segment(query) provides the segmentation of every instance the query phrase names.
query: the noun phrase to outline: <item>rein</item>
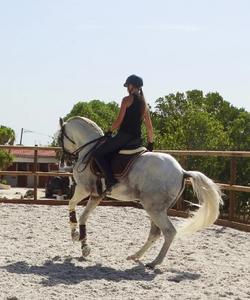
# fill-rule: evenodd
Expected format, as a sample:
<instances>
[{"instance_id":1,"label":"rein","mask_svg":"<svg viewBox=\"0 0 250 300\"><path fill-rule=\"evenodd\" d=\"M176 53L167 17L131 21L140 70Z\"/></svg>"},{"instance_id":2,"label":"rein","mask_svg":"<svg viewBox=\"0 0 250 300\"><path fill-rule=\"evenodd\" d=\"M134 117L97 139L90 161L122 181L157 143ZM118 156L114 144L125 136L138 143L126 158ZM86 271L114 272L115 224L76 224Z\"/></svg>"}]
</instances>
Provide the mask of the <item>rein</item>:
<instances>
[{"instance_id":1,"label":"rein","mask_svg":"<svg viewBox=\"0 0 250 300\"><path fill-rule=\"evenodd\" d=\"M72 152L67 151L64 145L64 137L68 139L69 141L75 145L77 144L69 137L65 131L65 126L64 124L61 128L61 137L60 139L63 152L61 160L62 163L64 160L65 154L71 157L73 157L74 160L76 160L78 155L83 149L89 145L93 144L95 142L99 141L99 142L107 138L105 137L107 136L102 136L88 142L82 145ZM82 163L84 163L84 162L89 155L95 150L100 143L97 143L85 154L82 160ZM80 171L82 171L86 168L88 163L89 163L90 159L88 160L85 164L84 168Z\"/></svg>"}]
</instances>

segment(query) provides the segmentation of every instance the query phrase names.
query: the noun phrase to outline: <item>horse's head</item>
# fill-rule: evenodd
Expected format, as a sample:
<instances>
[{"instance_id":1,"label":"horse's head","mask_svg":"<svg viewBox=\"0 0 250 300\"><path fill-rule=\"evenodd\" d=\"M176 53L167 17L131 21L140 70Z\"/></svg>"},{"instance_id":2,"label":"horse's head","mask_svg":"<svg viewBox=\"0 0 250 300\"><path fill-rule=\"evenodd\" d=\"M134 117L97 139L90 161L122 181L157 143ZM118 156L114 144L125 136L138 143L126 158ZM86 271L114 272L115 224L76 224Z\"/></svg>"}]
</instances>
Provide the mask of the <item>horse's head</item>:
<instances>
[{"instance_id":1,"label":"horse's head","mask_svg":"<svg viewBox=\"0 0 250 300\"><path fill-rule=\"evenodd\" d=\"M61 148L62 146L63 152L63 153L68 154L70 154L74 152L78 147L75 140L74 139L74 135L73 137L72 131L68 123L69 122L64 122L62 118L60 118L59 121L60 126L60 130L58 136L58 143Z\"/></svg>"},{"instance_id":2,"label":"horse's head","mask_svg":"<svg viewBox=\"0 0 250 300\"><path fill-rule=\"evenodd\" d=\"M102 130L92 121L86 118L78 117L72 117L65 123L62 118L59 119L60 131L58 137L58 142L62 149L65 154L73 154L77 152L77 150L92 140L98 139L99 137L103 136Z\"/></svg>"}]
</instances>

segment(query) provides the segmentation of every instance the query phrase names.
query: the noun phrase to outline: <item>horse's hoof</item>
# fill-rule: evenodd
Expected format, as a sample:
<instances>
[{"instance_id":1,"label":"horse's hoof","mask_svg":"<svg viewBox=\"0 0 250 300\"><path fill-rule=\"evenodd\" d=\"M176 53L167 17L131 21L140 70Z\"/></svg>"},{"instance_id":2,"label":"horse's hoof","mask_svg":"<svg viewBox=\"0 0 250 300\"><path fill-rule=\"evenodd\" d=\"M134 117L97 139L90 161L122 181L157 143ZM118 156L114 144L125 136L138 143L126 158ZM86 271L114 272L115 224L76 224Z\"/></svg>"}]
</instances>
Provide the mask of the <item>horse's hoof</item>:
<instances>
[{"instance_id":1,"label":"horse's hoof","mask_svg":"<svg viewBox=\"0 0 250 300\"><path fill-rule=\"evenodd\" d=\"M155 264L151 263L147 263L149 264L146 264L146 268L153 270L155 268Z\"/></svg>"},{"instance_id":2,"label":"horse's hoof","mask_svg":"<svg viewBox=\"0 0 250 300\"><path fill-rule=\"evenodd\" d=\"M137 256L133 255L129 256L128 255L127 260L129 260L138 261L139 260Z\"/></svg>"},{"instance_id":3,"label":"horse's hoof","mask_svg":"<svg viewBox=\"0 0 250 300\"><path fill-rule=\"evenodd\" d=\"M88 246L86 245L82 247L82 256L85 257L89 255L91 250L92 249Z\"/></svg>"},{"instance_id":4,"label":"horse's hoof","mask_svg":"<svg viewBox=\"0 0 250 300\"><path fill-rule=\"evenodd\" d=\"M79 239L80 237L78 232L76 231L72 231L71 233L71 237L73 242L78 241L79 241Z\"/></svg>"}]
</instances>

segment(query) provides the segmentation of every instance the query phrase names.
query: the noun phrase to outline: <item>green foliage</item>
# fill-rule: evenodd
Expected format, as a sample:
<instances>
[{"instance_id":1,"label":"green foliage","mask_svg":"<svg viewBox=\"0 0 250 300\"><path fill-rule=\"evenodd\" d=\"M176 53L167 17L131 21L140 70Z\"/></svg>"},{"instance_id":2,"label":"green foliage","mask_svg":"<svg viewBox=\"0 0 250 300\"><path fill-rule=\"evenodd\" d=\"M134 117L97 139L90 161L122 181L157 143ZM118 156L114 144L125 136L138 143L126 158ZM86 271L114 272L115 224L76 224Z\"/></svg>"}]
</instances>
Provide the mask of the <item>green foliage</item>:
<instances>
[{"instance_id":1,"label":"green foliage","mask_svg":"<svg viewBox=\"0 0 250 300\"><path fill-rule=\"evenodd\" d=\"M198 90L192 90L185 93L170 94L156 100L156 105L155 110L151 110L151 116L154 128L155 144L156 149L210 150L235 150L250 151L250 113L243 109L235 107L223 99L221 95L217 92L204 95L202 91ZM104 131L107 130L118 115L119 107L115 102L107 103L97 100L93 100L89 102L78 102L71 111L65 118L65 120L74 116L84 116L96 122ZM221 157L188 157L183 168L191 170L198 170L204 173L218 182L229 182L230 178L230 159ZM237 184L242 185L249 185L250 171L250 159L237 159ZM249 193L237 193L237 212L242 210L247 211L250 205ZM142 129L144 140L146 136L145 125ZM192 192L189 188L186 195L192 196Z\"/></svg>"},{"instance_id":2,"label":"green foliage","mask_svg":"<svg viewBox=\"0 0 250 300\"><path fill-rule=\"evenodd\" d=\"M241 108L241 109L236 108L226 101L217 93L209 93L205 95L199 90L192 90L185 93L170 94L156 100L156 106L154 111L150 111L154 128L155 140L156 148L161 149L210 150L250 150L250 113ZM93 100L88 102L79 102L75 104L70 113L63 119L66 120L74 116L84 116L96 122L103 130L107 130L118 115L119 107L117 103L113 102L108 103L98 100ZM143 134L145 137L145 128L143 128Z\"/></svg>"},{"instance_id":3,"label":"green foliage","mask_svg":"<svg viewBox=\"0 0 250 300\"><path fill-rule=\"evenodd\" d=\"M4 126L1 125L0 128L0 143L1 145L8 144L13 145L13 144L15 140L15 134L14 130L8 127Z\"/></svg>"},{"instance_id":4,"label":"green foliage","mask_svg":"<svg viewBox=\"0 0 250 300\"><path fill-rule=\"evenodd\" d=\"M243 109L235 107L223 99L221 95L217 92L204 95L202 91L198 90L192 90L185 93L170 94L156 100L156 105L155 110L151 110L151 115L154 129L155 141L155 149L161 149L207 150L250 150L250 113ZM65 120L74 116L84 116L96 122L103 130L107 130L118 115L119 107L116 102L106 103L99 100L93 100L89 102L79 102L75 104L71 111L65 118ZM186 169L196 169L201 171L216 180L223 182L229 182L230 167L229 160L224 158L207 157L189 157L187 163ZM238 183L248 185L250 176L250 164L248 159L238 161ZM146 137L146 130L143 126L143 136Z\"/></svg>"},{"instance_id":5,"label":"green foliage","mask_svg":"<svg viewBox=\"0 0 250 300\"><path fill-rule=\"evenodd\" d=\"M202 91L195 90L184 93L169 94L156 100L156 109L152 114L153 122L156 134L156 143L158 148L163 149L205 150L227 150L250 151L250 113L241 108L239 109L235 107L225 100L217 93L209 93L204 96ZM198 170L219 182L229 182L230 178L230 159L219 157L189 157L186 162L185 169ZM237 184L242 185L249 185L250 171L250 159L237 159ZM249 194L245 193L237 193L237 202L236 209L242 216L242 208L246 209L250 209L250 203ZM227 196L225 199L227 204Z\"/></svg>"},{"instance_id":6,"label":"green foliage","mask_svg":"<svg viewBox=\"0 0 250 300\"><path fill-rule=\"evenodd\" d=\"M13 161L13 157L10 153L6 152L8 151L0 150L0 170L4 170L8 168L12 163Z\"/></svg>"},{"instance_id":7,"label":"green foliage","mask_svg":"<svg viewBox=\"0 0 250 300\"><path fill-rule=\"evenodd\" d=\"M4 126L0 126L0 145L7 144L13 145L13 144L15 140L15 134L14 130L8 127ZM2 170L6 169L12 164L13 160L13 156L8 152L4 150L0 150L0 170Z\"/></svg>"},{"instance_id":8,"label":"green foliage","mask_svg":"<svg viewBox=\"0 0 250 300\"><path fill-rule=\"evenodd\" d=\"M93 100L89 102L79 102L75 104L71 111L64 119L65 121L71 117L76 116L80 116L88 118L92 120L98 124L104 131L108 129L117 116L117 115L119 111L119 107L117 103L115 102L106 103L99 100Z\"/></svg>"},{"instance_id":9,"label":"green foliage","mask_svg":"<svg viewBox=\"0 0 250 300\"><path fill-rule=\"evenodd\" d=\"M208 105L206 97L203 97L203 92L195 90L193 91L189 91L185 94L183 93L169 94L169 95L156 100L156 109L152 115L154 126L156 130L156 136L157 144L161 149L165 149L208 150L224 150L229 148L230 143L230 139L224 128L224 125L214 112L214 108L212 108ZM210 93L209 97L212 98Z\"/></svg>"}]
</instances>

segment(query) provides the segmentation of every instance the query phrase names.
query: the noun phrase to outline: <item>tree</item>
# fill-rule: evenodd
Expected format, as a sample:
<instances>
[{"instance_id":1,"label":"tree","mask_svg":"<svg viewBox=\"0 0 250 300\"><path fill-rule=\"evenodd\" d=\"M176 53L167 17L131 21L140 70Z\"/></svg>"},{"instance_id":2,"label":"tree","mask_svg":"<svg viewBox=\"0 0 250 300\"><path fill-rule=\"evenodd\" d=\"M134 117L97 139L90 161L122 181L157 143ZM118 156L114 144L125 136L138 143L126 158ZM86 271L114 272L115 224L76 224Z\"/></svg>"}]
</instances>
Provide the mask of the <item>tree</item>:
<instances>
[{"instance_id":1,"label":"tree","mask_svg":"<svg viewBox=\"0 0 250 300\"><path fill-rule=\"evenodd\" d=\"M2 145L6 144L13 145L15 140L15 134L14 130L8 127L1 125L0 128L0 144Z\"/></svg>"},{"instance_id":2,"label":"tree","mask_svg":"<svg viewBox=\"0 0 250 300\"><path fill-rule=\"evenodd\" d=\"M15 140L15 134L14 130L8 127L4 126L0 126L0 143L1 145L8 144L13 145L13 144ZM6 169L7 168L12 164L13 160L13 156L8 152L4 150L0 150L0 170Z\"/></svg>"},{"instance_id":3,"label":"tree","mask_svg":"<svg viewBox=\"0 0 250 300\"><path fill-rule=\"evenodd\" d=\"M89 102L80 102L76 103L70 112L64 119L65 121L69 119L70 117L79 116L86 117L92 120L105 131L106 130L110 127L112 123L115 119L118 113L119 109L118 103L114 102L106 103L99 100L93 100Z\"/></svg>"},{"instance_id":4,"label":"tree","mask_svg":"<svg viewBox=\"0 0 250 300\"><path fill-rule=\"evenodd\" d=\"M156 107L151 113L155 137L155 149L162 149L208 150L250 150L250 113L241 108L236 108L228 102L217 92L205 94L199 90L192 90L184 93L169 94L156 100ZM75 104L70 113L64 118L66 120L74 116L84 116L96 122L103 130L107 130L115 119L119 110L118 104L114 102L106 103L99 100L93 100L88 102L79 102ZM201 170L213 178L224 182L229 179L229 160L222 158L205 158L193 157L188 159L188 168ZM239 163L239 174L244 174L244 178L250 178L250 168L249 163L244 165ZM142 129L144 139L146 135L145 126Z\"/></svg>"},{"instance_id":5,"label":"tree","mask_svg":"<svg viewBox=\"0 0 250 300\"><path fill-rule=\"evenodd\" d=\"M10 153L6 152L8 151L0 150L0 170L4 170L8 168L12 163L13 161L13 157Z\"/></svg>"},{"instance_id":6,"label":"tree","mask_svg":"<svg viewBox=\"0 0 250 300\"><path fill-rule=\"evenodd\" d=\"M202 91L195 90L184 93L169 94L156 100L156 108L152 115L154 127L156 134L156 142L157 148L164 149L214 150L242 150L249 151L250 147L250 113L242 108L237 108L225 101L219 93L209 93L204 95ZM230 168L229 160L225 158L205 158L193 157L188 159L188 168L201 170L214 179L224 182L229 180ZM238 159L238 184L248 184L250 176L250 160L246 159L242 160Z\"/></svg>"},{"instance_id":7,"label":"tree","mask_svg":"<svg viewBox=\"0 0 250 300\"><path fill-rule=\"evenodd\" d=\"M152 115L154 127L158 134L156 135L157 145L162 149L188 149L197 150L201 149L218 150L223 150L227 148L229 144L229 140L222 123L218 120L214 114L209 112L206 108L206 102L201 91L193 90L195 91L188 91L186 94L182 93L170 94L156 100L156 109Z\"/></svg>"},{"instance_id":8,"label":"tree","mask_svg":"<svg viewBox=\"0 0 250 300\"><path fill-rule=\"evenodd\" d=\"M151 109L151 113L154 130L155 139L155 149L161 149L208 150L250 150L250 113L242 108L236 108L224 99L219 93L215 92L206 94L199 90L192 90L184 93L169 94L156 100L156 105L155 110ZM74 116L84 116L96 122L104 130L108 129L116 117L119 109L118 104L114 102L106 103L99 100L93 100L89 102L78 102L64 120ZM218 182L229 182L230 170L230 159L221 157L188 157L185 168L192 170L196 169L204 173ZM237 183L243 185L248 185L250 176L250 159L237 159L237 173L238 171ZM244 193L238 193L239 207L244 207L249 204L248 194ZM142 128L143 135L145 138L145 127Z\"/></svg>"}]
</instances>

